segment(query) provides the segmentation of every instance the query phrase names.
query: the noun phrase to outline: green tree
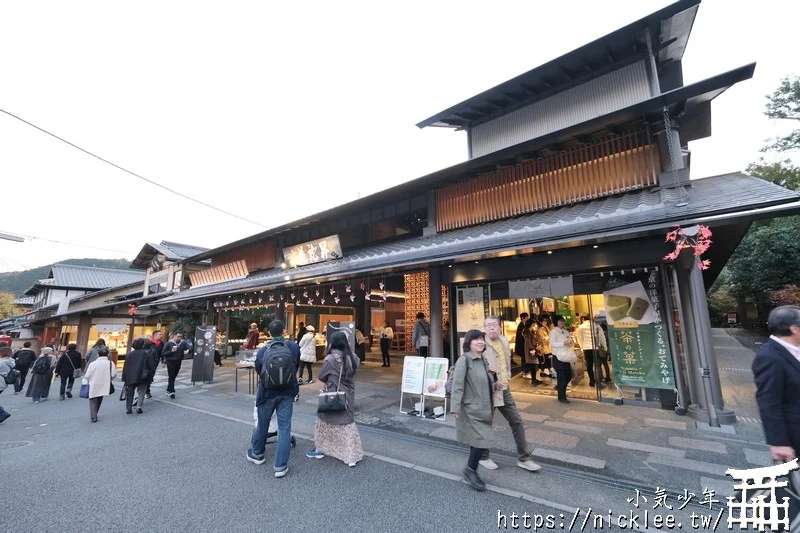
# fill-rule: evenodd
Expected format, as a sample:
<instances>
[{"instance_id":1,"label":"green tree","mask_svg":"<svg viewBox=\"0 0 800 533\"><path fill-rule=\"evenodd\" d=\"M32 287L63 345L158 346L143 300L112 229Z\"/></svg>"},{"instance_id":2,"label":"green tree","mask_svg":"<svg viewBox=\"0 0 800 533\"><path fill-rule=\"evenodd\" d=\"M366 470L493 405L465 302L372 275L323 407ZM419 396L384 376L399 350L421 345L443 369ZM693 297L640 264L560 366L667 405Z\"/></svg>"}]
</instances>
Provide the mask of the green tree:
<instances>
[{"instance_id":1,"label":"green tree","mask_svg":"<svg viewBox=\"0 0 800 533\"><path fill-rule=\"evenodd\" d=\"M765 114L771 119L800 121L800 76L788 76L782 80L780 85L772 94L767 96L767 102ZM795 129L789 135L774 139L770 145L764 147L763 151L771 151L782 152L800 149L800 129Z\"/></svg>"},{"instance_id":2,"label":"green tree","mask_svg":"<svg viewBox=\"0 0 800 533\"><path fill-rule=\"evenodd\" d=\"M768 181L795 191L800 190L800 167L796 166L788 159L769 163L762 157L758 163L752 163L746 168L746 172L751 175L760 177Z\"/></svg>"},{"instance_id":3,"label":"green tree","mask_svg":"<svg viewBox=\"0 0 800 533\"><path fill-rule=\"evenodd\" d=\"M7 318L13 315L14 300L16 299L15 295L9 292L0 292L0 318Z\"/></svg>"},{"instance_id":4,"label":"green tree","mask_svg":"<svg viewBox=\"0 0 800 533\"><path fill-rule=\"evenodd\" d=\"M772 291L777 291L791 284L800 284L800 271L792 261L786 258L800 257L800 217L790 217L776 220L770 224L751 228L729 261L727 266L730 272L729 286L724 288L735 298L754 303L758 309L760 318L764 318L773 304L771 297Z\"/></svg>"}]
</instances>

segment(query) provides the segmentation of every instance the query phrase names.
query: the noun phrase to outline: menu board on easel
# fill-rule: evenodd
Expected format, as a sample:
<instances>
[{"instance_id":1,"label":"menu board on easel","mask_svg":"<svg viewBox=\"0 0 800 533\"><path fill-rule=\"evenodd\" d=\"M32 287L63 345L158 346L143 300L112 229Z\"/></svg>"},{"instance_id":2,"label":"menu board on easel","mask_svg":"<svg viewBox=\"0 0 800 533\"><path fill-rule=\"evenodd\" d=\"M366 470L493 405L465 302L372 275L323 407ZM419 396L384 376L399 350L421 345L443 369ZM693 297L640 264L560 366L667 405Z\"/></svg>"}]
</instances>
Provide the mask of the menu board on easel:
<instances>
[{"instance_id":1,"label":"menu board on easel","mask_svg":"<svg viewBox=\"0 0 800 533\"><path fill-rule=\"evenodd\" d=\"M423 391L426 397L431 397L446 398L445 383L447 379L449 360L445 358L434 358L430 357L425 360L424 385Z\"/></svg>"},{"instance_id":2,"label":"menu board on easel","mask_svg":"<svg viewBox=\"0 0 800 533\"><path fill-rule=\"evenodd\" d=\"M405 356L404 361L401 383L401 393L422 394L425 374L425 358L416 356Z\"/></svg>"}]
</instances>

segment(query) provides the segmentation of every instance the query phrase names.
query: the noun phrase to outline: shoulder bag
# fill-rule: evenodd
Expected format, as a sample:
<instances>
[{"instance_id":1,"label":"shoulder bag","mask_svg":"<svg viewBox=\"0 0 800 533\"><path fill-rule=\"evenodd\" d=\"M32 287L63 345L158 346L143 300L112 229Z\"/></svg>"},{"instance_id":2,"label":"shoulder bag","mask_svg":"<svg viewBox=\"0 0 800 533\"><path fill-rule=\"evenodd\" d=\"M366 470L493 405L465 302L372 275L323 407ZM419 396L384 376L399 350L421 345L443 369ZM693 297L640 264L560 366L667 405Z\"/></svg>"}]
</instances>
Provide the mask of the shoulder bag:
<instances>
[{"instance_id":1,"label":"shoulder bag","mask_svg":"<svg viewBox=\"0 0 800 533\"><path fill-rule=\"evenodd\" d=\"M80 368L76 368L71 358L68 353L64 353L73 369L73 377L74 379L78 379L82 378L83 374L82 370Z\"/></svg>"},{"instance_id":2,"label":"shoulder bag","mask_svg":"<svg viewBox=\"0 0 800 533\"><path fill-rule=\"evenodd\" d=\"M421 323L422 329L425 334L420 336L418 342L418 346L421 347L426 347L426 349L429 345L429 332L426 328L424 324L425 323Z\"/></svg>"},{"instance_id":3,"label":"shoulder bag","mask_svg":"<svg viewBox=\"0 0 800 533\"><path fill-rule=\"evenodd\" d=\"M112 369L113 362L109 361L110 366L109 367L110 384L109 395L114 394L115 392L115 388L113 384Z\"/></svg>"},{"instance_id":4,"label":"shoulder bag","mask_svg":"<svg viewBox=\"0 0 800 533\"><path fill-rule=\"evenodd\" d=\"M339 380L337 383L337 390L334 392L321 392L318 401L318 413L325 412L330 412L343 411L347 410L347 403L346 392L340 390L342 371L345 364L345 358L350 356L347 354L343 354L342 362L340 367Z\"/></svg>"}]
</instances>

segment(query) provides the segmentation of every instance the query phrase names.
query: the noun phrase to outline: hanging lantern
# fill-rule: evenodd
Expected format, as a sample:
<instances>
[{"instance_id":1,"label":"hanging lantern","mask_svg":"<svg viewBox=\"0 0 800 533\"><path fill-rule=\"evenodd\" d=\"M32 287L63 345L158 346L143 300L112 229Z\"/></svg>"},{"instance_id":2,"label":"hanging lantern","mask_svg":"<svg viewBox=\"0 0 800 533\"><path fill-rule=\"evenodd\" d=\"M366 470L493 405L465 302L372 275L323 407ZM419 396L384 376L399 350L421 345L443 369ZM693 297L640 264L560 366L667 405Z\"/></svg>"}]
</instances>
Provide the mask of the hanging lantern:
<instances>
[{"instance_id":1,"label":"hanging lantern","mask_svg":"<svg viewBox=\"0 0 800 533\"><path fill-rule=\"evenodd\" d=\"M269 297L269 302L274 302L274 295L270 294Z\"/></svg>"},{"instance_id":2,"label":"hanging lantern","mask_svg":"<svg viewBox=\"0 0 800 533\"><path fill-rule=\"evenodd\" d=\"M334 301L337 305L340 301L340 299L337 295L334 299Z\"/></svg>"},{"instance_id":3,"label":"hanging lantern","mask_svg":"<svg viewBox=\"0 0 800 533\"><path fill-rule=\"evenodd\" d=\"M295 300L296 298L296 297L295 293L292 292L290 296L291 300Z\"/></svg>"},{"instance_id":4,"label":"hanging lantern","mask_svg":"<svg viewBox=\"0 0 800 533\"><path fill-rule=\"evenodd\" d=\"M313 300L309 298L308 301L308 305L313 305Z\"/></svg>"},{"instance_id":5,"label":"hanging lantern","mask_svg":"<svg viewBox=\"0 0 800 533\"><path fill-rule=\"evenodd\" d=\"M351 285L346 285L346 293L350 293L352 292L352 288Z\"/></svg>"},{"instance_id":6,"label":"hanging lantern","mask_svg":"<svg viewBox=\"0 0 800 533\"><path fill-rule=\"evenodd\" d=\"M330 290L330 294L331 296L335 295L336 291L334 287L331 287Z\"/></svg>"},{"instance_id":7,"label":"hanging lantern","mask_svg":"<svg viewBox=\"0 0 800 533\"><path fill-rule=\"evenodd\" d=\"M388 294L385 290L382 294L382 297L384 301L386 301L388 297Z\"/></svg>"},{"instance_id":8,"label":"hanging lantern","mask_svg":"<svg viewBox=\"0 0 800 533\"><path fill-rule=\"evenodd\" d=\"M379 288L382 290L384 290L385 286L386 285L382 282L379 283Z\"/></svg>"},{"instance_id":9,"label":"hanging lantern","mask_svg":"<svg viewBox=\"0 0 800 533\"><path fill-rule=\"evenodd\" d=\"M283 294L280 295L280 299L282 302L285 298Z\"/></svg>"},{"instance_id":10,"label":"hanging lantern","mask_svg":"<svg viewBox=\"0 0 800 533\"><path fill-rule=\"evenodd\" d=\"M353 302L355 301L355 295L351 294L350 297L350 301Z\"/></svg>"},{"instance_id":11,"label":"hanging lantern","mask_svg":"<svg viewBox=\"0 0 800 533\"><path fill-rule=\"evenodd\" d=\"M305 290L303 292L303 298L308 298L308 292L309 291Z\"/></svg>"},{"instance_id":12,"label":"hanging lantern","mask_svg":"<svg viewBox=\"0 0 800 533\"><path fill-rule=\"evenodd\" d=\"M321 305L324 305L325 304L325 300L324 296L321 300Z\"/></svg>"},{"instance_id":13,"label":"hanging lantern","mask_svg":"<svg viewBox=\"0 0 800 533\"><path fill-rule=\"evenodd\" d=\"M258 303L261 304L262 304L263 300L263 298L259 297L258 299Z\"/></svg>"},{"instance_id":14,"label":"hanging lantern","mask_svg":"<svg viewBox=\"0 0 800 533\"><path fill-rule=\"evenodd\" d=\"M365 295L365 301L370 301L371 299L370 294L368 293L366 294Z\"/></svg>"},{"instance_id":15,"label":"hanging lantern","mask_svg":"<svg viewBox=\"0 0 800 533\"><path fill-rule=\"evenodd\" d=\"M318 288L315 292L315 294L318 298L320 295L320 291Z\"/></svg>"}]
</instances>

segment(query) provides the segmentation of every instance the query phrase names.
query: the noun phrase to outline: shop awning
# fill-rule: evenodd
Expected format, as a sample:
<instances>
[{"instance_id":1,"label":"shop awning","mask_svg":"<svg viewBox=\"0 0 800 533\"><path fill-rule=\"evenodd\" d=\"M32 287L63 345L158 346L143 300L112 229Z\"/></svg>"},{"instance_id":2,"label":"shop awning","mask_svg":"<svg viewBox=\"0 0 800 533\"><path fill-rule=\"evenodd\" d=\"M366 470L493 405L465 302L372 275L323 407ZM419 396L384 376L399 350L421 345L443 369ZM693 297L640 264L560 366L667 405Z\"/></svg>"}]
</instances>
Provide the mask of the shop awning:
<instances>
[{"instance_id":1,"label":"shop awning","mask_svg":"<svg viewBox=\"0 0 800 533\"><path fill-rule=\"evenodd\" d=\"M507 251L554 248L578 241L584 243L631 238L655 233L674 224L715 223L800 213L800 194L758 178L738 173L733 173L693 181L686 189L641 190L615 196L439 234L409 238L348 252L339 260L287 270L274 269L257 273L246 278L193 288L142 306L149 307L248 291L291 286L318 281L326 282L369 273L381 273L425 267L431 264L482 259Z\"/></svg>"}]
</instances>

